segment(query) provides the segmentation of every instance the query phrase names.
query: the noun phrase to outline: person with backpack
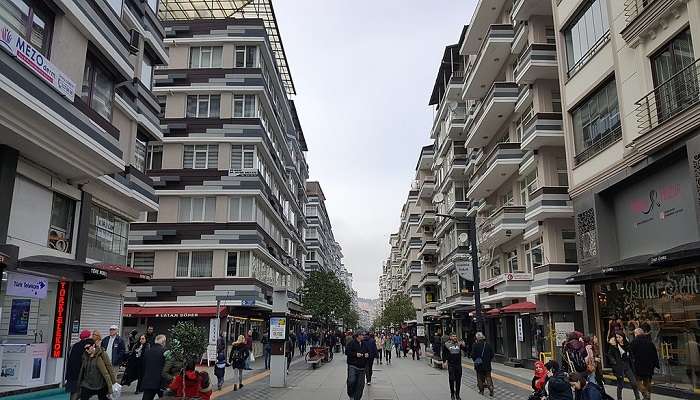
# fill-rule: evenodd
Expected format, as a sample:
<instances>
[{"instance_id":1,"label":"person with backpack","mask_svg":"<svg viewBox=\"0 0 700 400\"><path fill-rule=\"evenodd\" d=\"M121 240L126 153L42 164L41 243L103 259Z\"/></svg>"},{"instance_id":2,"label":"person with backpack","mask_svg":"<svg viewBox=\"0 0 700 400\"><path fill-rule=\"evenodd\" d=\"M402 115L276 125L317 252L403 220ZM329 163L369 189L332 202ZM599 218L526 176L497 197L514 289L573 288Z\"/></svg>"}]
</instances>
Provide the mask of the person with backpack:
<instances>
[{"instance_id":1,"label":"person with backpack","mask_svg":"<svg viewBox=\"0 0 700 400\"><path fill-rule=\"evenodd\" d=\"M489 389L490 397L494 397L494 387L491 375L492 368L491 364L494 354L493 350L486 340L485 335L481 332L477 332L475 336L476 342L473 346L471 357L473 361L474 367L477 377L477 384L479 393L483 395L485 387Z\"/></svg>"},{"instance_id":2,"label":"person with backpack","mask_svg":"<svg viewBox=\"0 0 700 400\"><path fill-rule=\"evenodd\" d=\"M587 370L587 365L585 360L587 355L585 345L582 339L583 335L579 332L574 331L567 335L567 340L564 344L562 350L562 364L561 362L562 369L570 373L585 373Z\"/></svg>"},{"instance_id":3,"label":"person with backpack","mask_svg":"<svg viewBox=\"0 0 700 400\"><path fill-rule=\"evenodd\" d=\"M236 369L238 373L238 384L234 384L233 390L236 391L243 388L243 370L246 369L246 360L249 358L250 352L247 345L245 336L239 335L237 340L233 343L229 357L229 362L235 371Z\"/></svg>"},{"instance_id":4,"label":"person with backpack","mask_svg":"<svg viewBox=\"0 0 700 400\"><path fill-rule=\"evenodd\" d=\"M569 380L569 376L567 372L563 370L556 361L552 360L545 364L545 368L549 371L547 372L548 378L545 385L545 392L547 396L547 400L574 400L572 389Z\"/></svg>"},{"instance_id":5,"label":"person with backpack","mask_svg":"<svg viewBox=\"0 0 700 400\"><path fill-rule=\"evenodd\" d=\"M617 400L623 400L624 379L626 376L631 385L636 400L640 400L640 395L637 386L637 381L632 366L631 360L630 347L628 342L622 331L617 331L609 341L610 347L607 355L614 374L617 380Z\"/></svg>"}]
</instances>

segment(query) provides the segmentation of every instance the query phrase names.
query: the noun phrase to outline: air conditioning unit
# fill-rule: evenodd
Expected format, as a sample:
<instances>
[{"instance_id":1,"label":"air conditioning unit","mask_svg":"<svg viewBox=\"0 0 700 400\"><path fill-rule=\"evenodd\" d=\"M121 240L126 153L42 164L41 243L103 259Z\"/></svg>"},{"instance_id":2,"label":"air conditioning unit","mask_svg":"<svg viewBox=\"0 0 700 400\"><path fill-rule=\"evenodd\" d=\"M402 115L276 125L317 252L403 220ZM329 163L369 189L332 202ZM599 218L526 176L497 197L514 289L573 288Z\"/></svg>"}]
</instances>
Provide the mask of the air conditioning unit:
<instances>
[{"instance_id":1,"label":"air conditioning unit","mask_svg":"<svg viewBox=\"0 0 700 400\"><path fill-rule=\"evenodd\" d=\"M136 29L131 29L130 32L129 50L131 54L136 54L139 52L141 35Z\"/></svg>"}]
</instances>

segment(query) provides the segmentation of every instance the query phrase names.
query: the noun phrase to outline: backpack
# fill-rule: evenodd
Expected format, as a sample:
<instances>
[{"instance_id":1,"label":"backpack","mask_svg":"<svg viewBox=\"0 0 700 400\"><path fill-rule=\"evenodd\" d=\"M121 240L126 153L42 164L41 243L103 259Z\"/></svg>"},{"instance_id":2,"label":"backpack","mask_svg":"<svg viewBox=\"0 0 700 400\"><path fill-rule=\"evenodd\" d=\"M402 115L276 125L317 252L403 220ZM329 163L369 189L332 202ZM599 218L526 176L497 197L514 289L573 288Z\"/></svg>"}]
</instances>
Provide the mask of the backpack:
<instances>
[{"instance_id":1,"label":"backpack","mask_svg":"<svg viewBox=\"0 0 700 400\"><path fill-rule=\"evenodd\" d=\"M241 350L240 349L236 349L234 348L232 352L232 355L231 360L236 361L242 361L243 359L243 355Z\"/></svg>"},{"instance_id":2,"label":"backpack","mask_svg":"<svg viewBox=\"0 0 700 400\"><path fill-rule=\"evenodd\" d=\"M565 350L564 353L566 359L566 363L570 372L577 372L581 373L587 371L587 364L584 356L581 351L573 350Z\"/></svg>"}]
</instances>

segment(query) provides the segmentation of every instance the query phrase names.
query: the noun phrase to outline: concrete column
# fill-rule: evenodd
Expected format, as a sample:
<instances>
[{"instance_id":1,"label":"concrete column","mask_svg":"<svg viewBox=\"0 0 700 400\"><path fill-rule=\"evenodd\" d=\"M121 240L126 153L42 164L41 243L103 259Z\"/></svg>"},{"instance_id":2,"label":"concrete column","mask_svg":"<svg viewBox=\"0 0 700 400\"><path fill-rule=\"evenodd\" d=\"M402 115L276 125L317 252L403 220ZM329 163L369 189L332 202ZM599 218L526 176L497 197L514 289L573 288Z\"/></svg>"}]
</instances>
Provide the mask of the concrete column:
<instances>
[{"instance_id":1,"label":"concrete column","mask_svg":"<svg viewBox=\"0 0 700 400\"><path fill-rule=\"evenodd\" d=\"M9 226L14 187L19 153L16 149L6 146L0 144L0 245L6 243Z\"/></svg>"}]
</instances>

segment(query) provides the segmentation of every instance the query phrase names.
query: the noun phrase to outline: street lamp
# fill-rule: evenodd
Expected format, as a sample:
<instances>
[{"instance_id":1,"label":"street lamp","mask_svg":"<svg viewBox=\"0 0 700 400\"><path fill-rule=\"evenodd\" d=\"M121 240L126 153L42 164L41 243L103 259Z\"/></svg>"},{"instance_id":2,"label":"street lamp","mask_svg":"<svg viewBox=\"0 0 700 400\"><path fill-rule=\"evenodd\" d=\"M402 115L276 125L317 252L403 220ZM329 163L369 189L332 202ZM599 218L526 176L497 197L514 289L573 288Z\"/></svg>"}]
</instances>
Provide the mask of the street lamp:
<instances>
[{"instance_id":1,"label":"street lamp","mask_svg":"<svg viewBox=\"0 0 700 400\"><path fill-rule=\"evenodd\" d=\"M436 213L436 216L447 218L467 225L467 234L468 238L465 241L461 234L459 240L461 244L468 240L472 266L472 270L474 291L475 316L477 328L477 331L483 332L483 320L479 286L480 284L480 278L478 258L478 253L476 235L476 220L475 216L466 216L463 218L459 218L452 215ZM444 202L444 196L441 192L434 197L433 201L438 204Z\"/></svg>"}]
</instances>

